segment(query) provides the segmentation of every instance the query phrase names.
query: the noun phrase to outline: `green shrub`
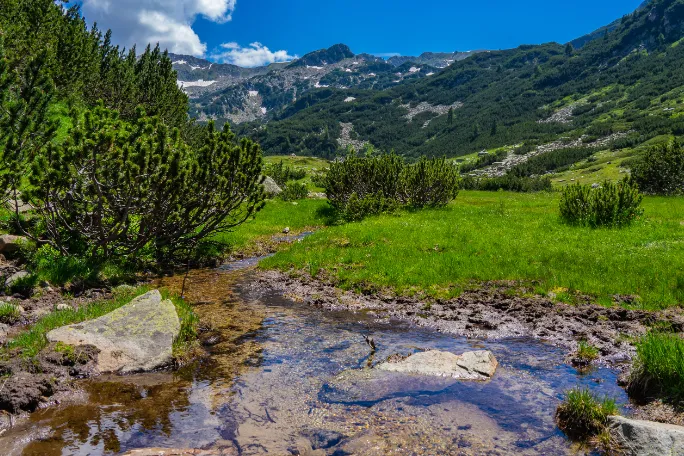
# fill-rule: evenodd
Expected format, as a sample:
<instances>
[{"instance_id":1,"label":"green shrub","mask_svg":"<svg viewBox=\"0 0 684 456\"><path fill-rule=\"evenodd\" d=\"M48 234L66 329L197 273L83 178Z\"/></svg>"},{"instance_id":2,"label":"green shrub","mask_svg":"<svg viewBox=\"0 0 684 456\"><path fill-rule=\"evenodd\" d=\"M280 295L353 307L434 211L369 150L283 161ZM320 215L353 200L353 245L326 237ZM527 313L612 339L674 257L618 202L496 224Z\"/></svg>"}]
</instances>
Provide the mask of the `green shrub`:
<instances>
[{"instance_id":1,"label":"green shrub","mask_svg":"<svg viewBox=\"0 0 684 456\"><path fill-rule=\"evenodd\" d=\"M417 208L443 206L455 198L458 193L459 185L458 169L443 159L429 159L423 158L415 164L408 164L400 157L394 154L385 154L377 156L358 156L353 152L342 162L333 163L326 176L325 187L329 202L347 220L359 220L368 215L391 211L403 206L408 206Z\"/></svg>"},{"instance_id":2,"label":"green shrub","mask_svg":"<svg viewBox=\"0 0 684 456\"><path fill-rule=\"evenodd\" d=\"M599 435L606 429L608 416L617 414L617 407L614 400L607 398L600 399L587 389L581 389L577 388L571 390L566 393L566 400L556 409L556 421L559 428L572 439L584 441Z\"/></svg>"},{"instance_id":3,"label":"green shrub","mask_svg":"<svg viewBox=\"0 0 684 456\"><path fill-rule=\"evenodd\" d=\"M367 195L362 198L358 197L356 193L352 193L344 209L341 213L342 218L348 221L359 221L368 216L383 213L389 213L395 211L399 206L398 202L390 198L387 198L382 195Z\"/></svg>"},{"instance_id":4,"label":"green shrub","mask_svg":"<svg viewBox=\"0 0 684 456\"><path fill-rule=\"evenodd\" d=\"M288 181L296 181L305 178L307 174L305 169L295 168L285 165L282 160L279 162L265 167L264 174L270 177L281 187L286 185Z\"/></svg>"},{"instance_id":5,"label":"green shrub","mask_svg":"<svg viewBox=\"0 0 684 456\"><path fill-rule=\"evenodd\" d=\"M306 185L300 183L294 182L290 182L284 186L282 193L278 196L285 201L292 201L304 199L308 196L308 190Z\"/></svg>"},{"instance_id":6,"label":"green shrub","mask_svg":"<svg viewBox=\"0 0 684 456\"><path fill-rule=\"evenodd\" d=\"M576 184L565 187L559 204L561 217L565 222L575 225L597 227L605 226L614 227L624 226L629 224L642 214L640 207L643 198L639 192L638 187L627 178L617 183L605 182L598 188L594 189L587 185Z\"/></svg>"},{"instance_id":7,"label":"green shrub","mask_svg":"<svg viewBox=\"0 0 684 456\"><path fill-rule=\"evenodd\" d=\"M402 201L409 206L416 208L445 206L458 195L460 179L458 169L444 159L429 159L422 157L417 163L405 167L400 177L402 185Z\"/></svg>"},{"instance_id":8,"label":"green shrub","mask_svg":"<svg viewBox=\"0 0 684 456\"><path fill-rule=\"evenodd\" d=\"M508 154L506 150L500 150L493 153L489 153L485 155L479 156L476 161L469 163L463 164L460 169L461 173L467 173L474 170L484 168L496 162L501 161L506 158Z\"/></svg>"},{"instance_id":9,"label":"green shrub","mask_svg":"<svg viewBox=\"0 0 684 456\"><path fill-rule=\"evenodd\" d=\"M310 179L313 185L317 187L323 188L325 187L326 175L325 173L314 173L316 174L312 174Z\"/></svg>"},{"instance_id":10,"label":"green shrub","mask_svg":"<svg viewBox=\"0 0 684 456\"><path fill-rule=\"evenodd\" d=\"M12 324L19 320L21 315L20 311L17 306L9 303L0 303L0 323L8 324Z\"/></svg>"},{"instance_id":11,"label":"green shrub","mask_svg":"<svg viewBox=\"0 0 684 456\"><path fill-rule=\"evenodd\" d=\"M644 192L649 194L668 195L680 195L684 194L684 148L677 142L665 145L658 145L647 150L641 161L633 165L632 170L632 176L635 181Z\"/></svg>"},{"instance_id":12,"label":"green shrub","mask_svg":"<svg viewBox=\"0 0 684 456\"><path fill-rule=\"evenodd\" d=\"M157 117L149 117L140 109L134 122L123 121L116 112L100 105L81 116L72 112L74 127L64 144L52 146L34 162L30 176L31 186L24 193L33 204L45 228L46 240L64 255L86 255L98 262L121 258L146 259L145 253L159 263L168 264L179 258L185 259L199 242L243 223L263 207L264 191L261 182L262 159L260 146L247 139L238 140L227 125L219 132L211 121L201 132L202 147L192 148L181 139L178 129L171 129Z\"/></svg>"},{"instance_id":13,"label":"green shrub","mask_svg":"<svg viewBox=\"0 0 684 456\"><path fill-rule=\"evenodd\" d=\"M653 397L662 397L678 401L684 400L684 340L679 334L654 331L651 331L640 339L636 344L637 352L632 371L628 388L628 392L636 398L647 399Z\"/></svg>"},{"instance_id":14,"label":"green shrub","mask_svg":"<svg viewBox=\"0 0 684 456\"><path fill-rule=\"evenodd\" d=\"M496 191L503 190L517 192L543 192L541 191L551 192L553 189L551 181L549 177L519 177L508 174L504 175L505 176L488 178L464 177L461 182L462 188L466 190Z\"/></svg>"}]
</instances>

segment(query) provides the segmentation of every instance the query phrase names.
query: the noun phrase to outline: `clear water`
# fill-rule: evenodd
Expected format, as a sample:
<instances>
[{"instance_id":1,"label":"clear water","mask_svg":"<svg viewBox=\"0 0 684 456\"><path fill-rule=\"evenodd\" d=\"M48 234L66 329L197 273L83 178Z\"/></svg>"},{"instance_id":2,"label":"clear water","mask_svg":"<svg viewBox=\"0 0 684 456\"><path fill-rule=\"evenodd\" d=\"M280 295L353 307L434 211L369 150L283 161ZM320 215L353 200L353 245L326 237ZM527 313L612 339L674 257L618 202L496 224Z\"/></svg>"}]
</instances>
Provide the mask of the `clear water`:
<instances>
[{"instance_id":1,"label":"clear water","mask_svg":"<svg viewBox=\"0 0 684 456\"><path fill-rule=\"evenodd\" d=\"M176 374L159 373L126 377L111 377L83 382L85 400L38 412L26 423L0 439L0 448L8 448L8 454L73 455L119 454L131 449L148 447L189 448L231 448L236 454L367 454L404 454L408 455L461 454L509 455L576 454L576 450L554 426L553 414L566 389L581 385L626 404L626 393L616 385L616 372L602 368L583 374L564 363L564 351L536 340L520 339L493 341L468 340L412 327L402 322L375 322L371 314L323 311L293 302L276 293L260 296L241 291L249 281L249 272L224 291L228 298L209 310L229 316L221 330L240 325L242 319L257 322L255 328L233 344L214 346L210 358ZM394 373L353 387L337 384L337 375L350 369L363 369L396 353L408 354L423 349L440 349L457 353L475 349L491 349L501 365L491 381L483 383L421 378ZM372 356L362 334L372 334L378 351Z\"/></svg>"}]
</instances>

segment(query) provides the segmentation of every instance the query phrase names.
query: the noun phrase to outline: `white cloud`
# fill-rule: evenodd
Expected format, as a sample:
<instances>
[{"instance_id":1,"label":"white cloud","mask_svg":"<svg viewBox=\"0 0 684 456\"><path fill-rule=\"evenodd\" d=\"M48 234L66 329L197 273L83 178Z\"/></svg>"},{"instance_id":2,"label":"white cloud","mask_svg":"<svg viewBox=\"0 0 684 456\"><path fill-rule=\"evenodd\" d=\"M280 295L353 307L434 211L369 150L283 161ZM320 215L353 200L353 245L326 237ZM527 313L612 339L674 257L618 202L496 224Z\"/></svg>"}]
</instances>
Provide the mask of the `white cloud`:
<instances>
[{"instance_id":1,"label":"white cloud","mask_svg":"<svg viewBox=\"0 0 684 456\"><path fill-rule=\"evenodd\" d=\"M135 44L141 47L158 42L163 48L168 48L170 52L202 56L206 53L206 46L192 28L193 21L200 16L217 23L223 23L231 20L236 4L236 0L81 0L83 14L89 22L97 22L100 29L112 29L118 42L130 48Z\"/></svg>"},{"instance_id":2,"label":"white cloud","mask_svg":"<svg viewBox=\"0 0 684 456\"><path fill-rule=\"evenodd\" d=\"M287 51L283 50L272 52L269 48L258 42L252 43L246 47L241 47L237 42L223 43L218 50L211 54L211 58L222 63L229 63L243 67L253 67L262 66L277 62L284 62L292 60L297 56L289 55Z\"/></svg>"}]
</instances>

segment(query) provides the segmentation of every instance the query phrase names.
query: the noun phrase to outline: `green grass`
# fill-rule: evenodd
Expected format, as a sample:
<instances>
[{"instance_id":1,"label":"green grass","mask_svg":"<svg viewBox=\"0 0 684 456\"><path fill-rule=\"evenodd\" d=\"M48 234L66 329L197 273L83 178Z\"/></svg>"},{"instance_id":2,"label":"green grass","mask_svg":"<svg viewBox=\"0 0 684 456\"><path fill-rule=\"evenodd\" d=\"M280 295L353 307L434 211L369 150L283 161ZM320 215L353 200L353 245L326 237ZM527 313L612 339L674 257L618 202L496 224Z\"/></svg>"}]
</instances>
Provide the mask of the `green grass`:
<instances>
[{"instance_id":1,"label":"green grass","mask_svg":"<svg viewBox=\"0 0 684 456\"><path fill-rule=\"evenodd\" d=\"M2 302L4 303L0 303L0 323L8 324L12 324L18 320L21 315L20 311L17 306L10 303L6 303Z\"/></svg>"},{"instance_id":2,"label":"green grass","mask_svg":"<svg viewBox=\"0 0 684 456\"><path fill-rule=\"evenodd\" d=\"M652 331L640 339L637 343L637 355L635 359L628 390L633 395L644 398L653 395L679 401L684 400L684 340L679 334Z\"/></svg>"},{"instance_id":3,"label":"green grass","mask_svg":"<svg viewBox=\"0 0 684 456\"><path fill-rule=\"evenodd\" d=\"M295 204L278 200L271 200L267 202L265 208L244 224L238 227L233 231L216 236L216 240L228 244L233 251L240 251L248 248L250 244L260 239L281 233L284 228L289 227L293 232L297 232L315 228L326 224L325 213L329 206L326 200L307 199L299 201Z\"/></svg>"},{"instance_id":4,"label":"green grass","mask_svg":"<svg viewBox=\"0 0 684 456\"><path fill-rule=\"evenodd\" d=\"M599 302L611 304L613 295L637 295L636 308L657 309L684 303L684 198L644 198L645 215L631 226L623 229L593 229L567 226L560 221L557 194L526 194L474 192L461 192L454 203L443 209L407 212L370 218L362 222L332 227L320 231L261 263L263 268L302 269L314 275L323 267L342 288L375 289L385 286L405 295L420 290L439 297L454 296L474 281L503 280L536 281L537 288L546 292L559 288L590 294ZM269 218L278 220L277 213L270 213Z\"/></svg>"},{"instance_id":5,"label":"green grass","mask_svg":"<svg viewBox=\"0 0 684 456\"><path fill-rule=\"evenodd\" d=\"M592 437L596 437L606 429L608 416L616 415L618 411L615 401L608 398L599 398L591 393L588 389L572 389L566 393L566 399L558 408L556 412L556 420L560 429L573 439L585 441Z\"/></svg>"},{"instance_id":6,"label":"green grass","mask_svg":"<svg viewBox=\"0 0 684 456\"><path fill-rule=\"evenodd\" d=\"M585 366L590 364L594 361L599 358L599 352L598 348L594 347L587 342L583 340L578 343L578 348L574 356L573 360L576 364Z\"/></svg>"},{"instance_id":7,"label":"green grass","mask_svg":"<svg viewBox=\"0 0 684 456\"><path fill-rule=\"evenodd\" d=\"M183 364L188 358L192 358L194 351L198 346L199 317L194 312L191 306L183 299L177 295L169 293L168 290L161 290L162 298L171 300L174 305L181 324L181 328L179 334L173 341L173 355L178 364Z\"/></svg>"}]
</instances>

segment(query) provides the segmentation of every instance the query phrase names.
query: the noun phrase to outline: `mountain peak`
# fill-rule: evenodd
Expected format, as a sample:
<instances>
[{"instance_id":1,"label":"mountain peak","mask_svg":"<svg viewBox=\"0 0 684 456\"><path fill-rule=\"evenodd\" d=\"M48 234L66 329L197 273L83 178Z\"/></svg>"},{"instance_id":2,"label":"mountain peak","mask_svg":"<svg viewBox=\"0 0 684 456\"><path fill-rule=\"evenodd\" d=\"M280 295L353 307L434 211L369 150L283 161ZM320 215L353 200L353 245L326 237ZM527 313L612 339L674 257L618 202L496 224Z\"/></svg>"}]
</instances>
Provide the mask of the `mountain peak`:
<instances>
[{"instance_id":1,"label":"mountain peak","mask_svg":"<svg viewBox=\"0 0 684 456\"><path fill-rule=\"evenodd\" d=\"M348 58L353 58L355 55L347 45L343 44L336 44L327 49L323 49L309 53L290 64L290 67L313 66L323 66L336 63Z\"/></svg>"}]
</instances>

